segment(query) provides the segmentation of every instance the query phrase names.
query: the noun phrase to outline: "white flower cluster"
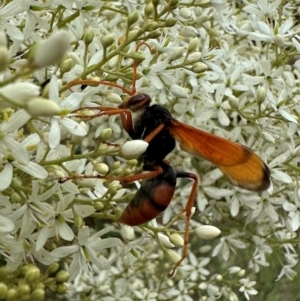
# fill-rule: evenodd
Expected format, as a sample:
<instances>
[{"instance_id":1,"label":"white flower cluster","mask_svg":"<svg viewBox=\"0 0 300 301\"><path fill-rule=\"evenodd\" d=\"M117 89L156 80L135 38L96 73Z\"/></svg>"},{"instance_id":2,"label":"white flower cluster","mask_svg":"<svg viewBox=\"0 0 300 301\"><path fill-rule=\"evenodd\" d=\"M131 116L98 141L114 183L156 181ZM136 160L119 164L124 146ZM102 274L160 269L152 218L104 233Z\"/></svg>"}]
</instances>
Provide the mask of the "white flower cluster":
<instances>
[{"instance_id":1,"label":"white flower cluster","mask_svg":"<svg viewBox=\"0 0 300 301\"><path fill-rule=\"evenodd\" d=\"M41 285L59 293L67 293L69 299L89 296L91 300L193 300L210 301L218 299L243 300L258 294L284 276L291 280L295 277L298 260L300 217L299 159L300 139L299 123L300 109L300 29L298 1L263 0L251 1L202 0L102 1L57 0L49 1L4 1L0 9L0 253L3 265L0 270L9 279L24 272L25 267L35 265L45 273L43 277L34 270L32 279L25 299L42 300ZM232 186L215 166L176 149L168 158L174 168L198 173L200 178L191 224L188 256L171 280L166 274L181 257L181 249L184 245L185 221L184 207L191 191L192 183L178 180L178 190L159 222L153 221L136 229L118 224L120 211L132 197L134 188L126 190L117 180L140 171L137 158L149 145L141 140L123 144L128 139L118 115L105 116L104 111L108 112L134 91L148 94L154 102L164 106L180 121L250 147L265 161L271 171L272 186L263 193L249 192ZM0 299L18 300L23 293L10 283L0 280ZM54 283L51 267L57 264L68 272L69 278L61 270ZM66 279L72 282L64 286Z\"/></svg>"}]
</instances>

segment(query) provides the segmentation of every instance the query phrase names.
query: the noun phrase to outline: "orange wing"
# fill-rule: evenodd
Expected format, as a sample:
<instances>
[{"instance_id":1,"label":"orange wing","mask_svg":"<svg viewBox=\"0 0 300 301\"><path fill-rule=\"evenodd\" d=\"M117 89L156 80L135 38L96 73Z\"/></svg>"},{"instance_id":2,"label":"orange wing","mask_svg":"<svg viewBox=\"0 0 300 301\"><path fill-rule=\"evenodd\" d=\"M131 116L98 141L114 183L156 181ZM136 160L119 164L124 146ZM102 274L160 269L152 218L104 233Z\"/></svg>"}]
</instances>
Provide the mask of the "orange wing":
<instances>
[{"instance_id":1,"label":"orange wing","mask_svg":"<svg viewBox=\"0 0 300 301\"><path fill-rule=\"evenodd\" d=\"M270 184L270 172L267 166L260 157L255 154L252 150L242 145L205 132L183 123L173 119L171 121L170 132L173 137L178 140L182 149L196 156L200 156L213 163L227 176L231 183L247 190L259 191L266 190Z\"/></svg>"}]
</instances>

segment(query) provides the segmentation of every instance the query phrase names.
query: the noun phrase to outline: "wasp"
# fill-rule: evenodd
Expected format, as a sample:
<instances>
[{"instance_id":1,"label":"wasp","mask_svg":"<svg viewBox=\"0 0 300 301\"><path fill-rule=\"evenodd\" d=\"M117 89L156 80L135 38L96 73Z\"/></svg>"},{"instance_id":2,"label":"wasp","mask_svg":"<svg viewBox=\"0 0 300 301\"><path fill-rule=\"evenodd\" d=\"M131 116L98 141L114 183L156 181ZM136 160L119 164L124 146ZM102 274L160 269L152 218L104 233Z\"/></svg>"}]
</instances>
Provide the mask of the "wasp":
<instances>
[{"instance_id":1,"label":"wasp","mask_svg":"<svg viewBox=\"0 0 300 301\"><path fill-rule=\"evenodd\" d=\"M240 144L206 132L176 120L166 108L158 104L151 104L151 99L149 95L135 92L136 71L137 65L134 64L134 76L131 91L115 83L103 81L81 80L70 82L69 85L85 84L89 85L102 84L122 89L130 96L116 108L108 107L100 107L96 109L100 112L97 116L108 115L120 115L122 124L131 139L141 139L149 143L148 147L142 156L143 167L144 173L129 176L121 179L114 177L124 183L136 180L143 179L140 187L121 215L120 222L132 226L141 225L155 218L169 206L174 194L178 178L190 178L194 181L190 195L184 210L186 217L186 227L182 257L178 263L174 266L169 275L172 276L178 267L187 255L188 251L189 232L191 212L196 196L198 181L197 175L189 172L175 170L165 158L175 148L176 140L180 143L180 148L195 156L204 158L217 166L233 185L252 191L264 191L270 186L270 171L262 159L249 148Z\"/></svg>"}]
</instances>

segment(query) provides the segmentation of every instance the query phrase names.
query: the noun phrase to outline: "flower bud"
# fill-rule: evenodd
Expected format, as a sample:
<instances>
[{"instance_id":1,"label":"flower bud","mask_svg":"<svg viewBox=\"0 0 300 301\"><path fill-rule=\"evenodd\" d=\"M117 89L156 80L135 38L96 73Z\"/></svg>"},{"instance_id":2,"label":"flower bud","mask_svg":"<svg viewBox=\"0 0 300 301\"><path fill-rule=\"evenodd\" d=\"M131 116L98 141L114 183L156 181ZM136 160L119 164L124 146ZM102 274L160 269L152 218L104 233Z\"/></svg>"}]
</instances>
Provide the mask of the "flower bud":
<instances>
[{"instance_id":1,"label":"flower bud","mask_svg":"<svg viewBox=\"0 0 300 301\"><path fill-rule=\"evenodd\" d=\"M75 215L74 219L74 223L77 228L81 228L83 224L83 218L81 216L77 215Z\"/></svg>"},{"instance_id":2,"label":"flower bud","mask_svg":"<svg viewBox=\"0 0 300 301\"><path fill-rule=\"evenodd\" d=\"M123 102L121 97L119 97L121 96L115 93L107 93L106 96L107 100L111 103L119 104Z\"/></svg>"},{"instance_id":3,"label":"flower bud","mask_svg":"<svg viewBox=\"0 0 300 301\"><path fill-rule=\"evenodd\" d=\"M201 247L200 248L199 250L201 254L204 254L210 251L212 247L209 245L205 245Z\"/></svg>"},{"instance_id":4,"label":"flower bud","mask_svg":"<svg viewBox=\"0 0 300 301\"><path fill-rule=\"evenodd\" d=\"M134 231L132 227L127 225L122 225L120 233L122 237L124 240L125 241L132 241L135 237Z\"/></svg>"},{"instance_id":5,"label":"flower bud","mask_svg":"<svg viewBox=\"0 0 300 301\"><path fill-rule=\"evenodd\" d=\"M63 283L68 281L70 276L69 272L65 271L67 270L63 270L59 272L58 272L55 278L57 282Z\"/></svg>"},{"instance_id":6,"label":"flower bud","mask_svg":"<svg viewBox=\"0 0 300 301\"><path fill-rule=\"evenodd\" d=\"M245 271L246 270L242 269L237 273L238 277L243 277L245 275Z\"/></svg>"},{"instance_id":7,"label":"flower bud","mask_svg":"<svg viewBox=\"0 0 300 301\"><path fill-rule=\"evenodd\" d=\"M57 263L53 263L48 267L48 271L51 275L51 273L56 273L59 268L59 264Z\"/></svg>"},{"instance_id":8,"label":"flower bud","mask_svg":"<svg viewBox=\"0 0 300 301\"><path fill-rule=\"evenodd\" d=\"M30 296L30 300L39 301L43 301L45 298L45 290L41 288L36 288L32 293Z\"/></svg>"},{"instance_id":9,"label":"flower bud","mask_svg":"<svg viewBox=\"0 0 300 301\"><path fill-rule=\"evenodd\" d=\"M209 20L209 17L205 15L203 15L199 16L196 20L196 24L199 26L203 24Z\"/></svg>"},{"instance_id":10,"label":"flower bud","mask_svg":"<svg viewBox=\"0 0 300 301\"><path fill-rule=\"evenodd\" d=\"M160 233L158 233L158 236L159 240L164 247L169 248L173 248L174 246L175 245L170 242L169 237L164 234Z\"/></svg>"},{"instance_id":11,"label":"flower bud","mask_svg":"<svg viewBox=\"0 0 300 301\"><path fill-rule=\"evenodd\" d=\"M172 27L177 23L177 19L175 18L169 18L171 19L167 19L164 24L165 27Z\"/></svg>"},{"instance_id":12,"label":"flower bud","mask_svg":"<svg viewBox=\"0 0 300 301\"><path fill-rule=\"evenodd\" d=\"M60 70L61 74L63 74L70 71L72 69L73 65L73 60L69 58L69 59L64 60L60 65Z\"/></svg>"},{"instance_id":13,"label":"flower bud","mask_svg":"<svg viewBox=\"0 0 300 301\"><path fill-rule=\"evenodd\" d=\"M193 38L190 42L188 46L188 52L190 53L195 51L199 44L199 40L198 37L194 37L196 38Z\"/></svg>"},{"instance_id":14,"label":"flower bud","mask_svg":"<svg viewBox=\"0 0 300 301\"><path fill-rule=\"evenodd\" d=\"M56 292L60 294L64 294L66 293L68 289L66 285L64 284L59 284L56 289Z\"/></svg>"},{"instance_id":15,"label":"flower bud","mask_svg":"<svg viewBox=\"0 0 300 301\"><path fill-rule=\"evenodd\" d=\"M115 36L112 34L108 34L101 37L101 42L104 48L107 48L111 46L115 41Z\"/></svg>"},{"instance_id":16,"label":"flower bud","mask_svg":"<svg viewBox=\"0 0 300 301\"><path fill-rule=\"evenodd\" d=\"M241 268L237 266L233 266L229 268L228 271L230 274L234 274L239 272L241 269Z\"/></svg>"},{"instance_id":17,"label":"flower bud","mask_svg":"<svg viewBox=\"0 0 300 301\"><path fill-rule=\"evenodd\" d=\"M0 46L0 72L2 72L6 70L9 64L9 54L7 48L3 46Z\"/></svg>"},{"instance_id":18,"label":"flower bud","mask_svg":"<svg viewBox=\"0 0 300 301\"><path fill-rule=\"evenodd\" d=\"M106 175L108 173L109 169L108 165L104 163L97 163L95 166L95 170L101 175Z\"/></svg>"},{"instance_id":19,"label":"flower bud","mask_svg":"<svg viewBox=\"0 0 300 301\"><path fill-rule=\"evenodd\" d=\"M202 282L198 287L200 288L198 289L205 290L207 289L207 284L204 282Z\"/></svg>"},{"instance_id":20,"label":"flower bud","mask_svg":"<svg viewBox=\"0 0 300 301\"><path fill-rule=\"evenodd\" d=\"M7 285L5 283L1 282L0 283L0 300L5 299L8 289Z\"/></svg>"},{"instance_id":21,"label":"flower bud","mask_svg":"<svg viewBox=\"0 0 300 301\"><path fill-rule=\"evenodd\" d=\"M220 235L221 232L217 227L209 225L201 225L203 226L199 226L195 231L197 236L202 239L207 240L213 239L214 238Z\"/></svg>"},{"instance_id":22,"label":"flower bud","mask_svg":"<svg viewBox=\"0 0 300 301\"><path fill-rule=\"evenodd\" d=\"M41 116L46 117L50 117L55 115L59 115L61 111L60 107L53 101L47 99L41 98L32 98L26 105L26 109L31 116L35 117L39 117Z\"/></svg>"},{"instance_id":23,"label":"flower bud","mask_svg":"<svg viewBox=\"0 0 300 301\"><path fill-rule=\"evenodd\" d=\"M179 15L184 18L187 19L191 17L191 11L190 9L186 7L183 7L179 9Z\"/></svg>"},{"instance_id":24,"label":"flower bud","mask_svg":"<svg viewBox=\"0 0 300 301\"><path fill-rule=\"evenodd\" d=\"M188 61L192 61L199 62L201 59L201 52L193 52L195 53L191 53L188 57Z\"/></svg>"},{"instance_id":25,"label":"flower bud","mask_svg":"<svg viewBox=\"0 0 300 301\"><path fill-rule=\"evenodd\" d=\"M170 91L175 97L180 98L188 98L188 95L185 89L175 84L170 86Z\"/></svg>"},{"instance_id":26,"label":"flower bud","mask_svg":"<svg viewBox=\"0 0 300 301\"><path fill-rule=\"evenodd\" d=\"M25 278L26 282L31 284L32 283L36 282L39 279L40 275L40 271L37 267L33 266L29 266L31 267L28 267L28 269L25 274Z\"/></svg>"},{"instance_id":27,"label":"flower bud","mask_svg":"<svg viewBox=\"0 0 300 301\"><path fill-rule=\"evenodd\" d=\"M280 48L284 48L285 46L285 41L283 36L279 34L277 34L274 39L275 44Z\"/></svg>"},{"instance_id":28,"label":"flower bud","mask_svg":"<svg viewBox=\"0 0 300 301\"><path fill-rule=\"evenodd\" d=\"M29 295L31 291L30 286L28 284L24 283L20 284L19 285L17 288L17 294L20 296L24 297Z\"/></svg>"},{"instance_id":29,"label":"flower bud","mask_svg":"<svg viewBox=\"0 0 300 301\"><path fill-rule=\"evenodd\" d=\"M175 251L171 249L166 249L165 252L165 254L169 261L170 261L174 264L176 264L181 258L181 256Z\"/></svg>"},{"instance_id":30,"label":"flower bud","mask_svg":"<svg viewBox=\"0 0 300 301\"><path fill-rule=\"evenodd\" d=\"M177 233L174 233L170 235L169 238L170 242L176 246L177 247L182 247L184 244L184 240L181 235Z\"/></svg>"},{"instance_id":31,"label":"flower bud","mask_svg":"<svg viewBox=\"0 0 300 301\"><path fill-rule=\"evenodd\" d=\"M90 29L91 30L87 30L89 31L85 32L83 39L85 44L87 45L91 44L95 36L95 35L94 31Z\"/></svg>"},{"instance_id":32,"label":"flower bud","mask_svg":"<svg viewBox=\"0 0 300 301\"><path fill-rule=\"evenodd\" d=\"M108 139L110 136L111 138L112 133L112 129L111 128L107 128L105 129L101 132L99 136L100 140L104 141Z\"/></svg>"},{"instance_id":33,"label":"flower bud","mask_svg":"<svg viewBox=\"0 0 300 301\"><path fill-rule=\"evenodd\" d=\"M123 144L119 154L122 157L128 160L137 158L145 152L148 147L149 144L146 142L142 140L131 140L133 141L128 141Z\"/></svg>"},{"instance_id":34,"label":"flower bud","mask_svg":"<svg viewBox=\"0 0 300 301\"><path fill-rule=\"evenodd\" d=\"M266 96L266 92L264 87L260 86L257 88L256 99L257 103L260 104L264 102Z\"/></svg>"},{"instance_id":35,"label":"flower bud","mask_svg":"<svg viewBox=\"0 0 300 301\"><path fill-rule=\"evenodd\" d=\"M10 288L7 292L6 296L6 300L9 301L15 301L19 300L19 297L17 295L17 290L14 288Z\"/></svg>"},{"instance_id":36,"label":"flower bud","mask_svg":"<svg viewBox=\"0 0 300 301\"><path fill-rule=\"evenodd\" d=\"M102 211L104 208L104 206L102 202L95 202L94 201L93 206L96 210L97 211Z\"/></svg>"},{"instance_id":37,"label":"flower bud","mask_svg":"<svg viewBox=\"0 0 300 301\"><path fill-rule=\"evenodd\" d=\"M159 24L157 22L153 21L149 22L148 22L145 28L146 33L148 31L152 32L151 31L157 30L155 29L159 28Z\"/></svg>"},{"instance_id":38,"label":"flower bud","mask_svg":"<svg viewBox=\"0 0 300 301\"><path fill-rule=\"evenodd\" d=\"M149 33L147 36L146 35L147 39L155 39L160 37L161 36L161 32L157 31L151 31L153 32L149 32Z\"/></svg>"},{"instance_id":39,"label":"flower bud","mask_svg":"<svg viewBox=\"0 0 300 301\"><path fill-rule=\"evenodd\" d=\"M47 67L61 60L67 51L68 47L69 47L70 41L68 34L64 31L59 31L54 33L51 37L37 45L33 51L32 56L30 59L31 63L34 68L42 68Z\"/></svg>"},{"instance_id":40,"label":"flower bud","mask_svg":"<svg viewBox=\"0 0 300 301\"><path fill-rule=\"evenodd\" d=\"M183 55L185 51L184 47L177 47L170 55L170 62L171 62L180 58L182 58Z\"/></svg>"},{"instance_id":41,"label":"flower bud","mask_svg":"<svg viewBox=\"0 0 300 301\"><path fill-rule=\"evenodd\" d=\"M144 12L145 16L149 16L152 15L152 14L154 10L153 5L152 3L149 3L145 5L145 7Z\"/></svg>"},{"instance_id":42,"label":"flower bud","mask_svg":"<svg viewBox=\"0 0 300 301\"><path fill-rule=\"evenodd\" d=\"M207 65L201 62L197 62L192 68L192 71L196 73L202 73L206 71L207 71L208 68Z\"/></svg>"},{"instance_id":43,"label":"flower bud","mask_svg":"<svg viewBox=\"0 0 300 301\"><path fill-rule=\"evenodd\" d=\"M129 27L138 21L138 13L137 11L133 11L133 12L129 14L127 19L127 23Z\"/></svg>"}]
</instances>

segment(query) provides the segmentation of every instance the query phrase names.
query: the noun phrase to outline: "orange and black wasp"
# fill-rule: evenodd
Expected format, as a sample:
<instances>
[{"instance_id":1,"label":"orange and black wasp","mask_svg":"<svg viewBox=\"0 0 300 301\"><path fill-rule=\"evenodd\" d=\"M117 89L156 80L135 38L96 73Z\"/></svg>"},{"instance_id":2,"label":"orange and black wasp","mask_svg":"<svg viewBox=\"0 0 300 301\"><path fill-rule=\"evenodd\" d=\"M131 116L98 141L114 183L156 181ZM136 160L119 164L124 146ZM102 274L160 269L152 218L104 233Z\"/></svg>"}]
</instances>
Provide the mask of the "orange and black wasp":
<instances>
[{"instance_id":1,"label":"orange and black wasp","mask_svg":"<svg viewBox=\"0 0 300 301\"><path fill-rule=\"evenodd\" d=\"M192 173L174 170L165 158L174 148L177 139L182 149L196 156L204 158L217 166L233 185L252 191L264 191L270 186L270 171L262 159L249 148L240 144L206 132L176 120L166 108L158 104L151 105L151 98L147 94L136 93L135 86L137 66L134 62L134 76L131 91L115 83L103 81L81 80L70 82L69 87L79 84L93 85L102 84L119 88L130 96L118 108L106 107L95 107L99 112L96 116L109 115L120 115L123 127L132 139L141 139L149 143L148 147L142 156L143 167L144 173L121 178L115 177L110 178L126 183L140 179L144 179L140 187L120 217L120 222L131 226L140 225L153 219L166 209L172 200L175 190L177 178L190 178L194 180L192 189L184 211L186 215L186 228L182 258L174 267L170 273L171 277L187 255L188 250L189 232L191 212L195 200L198 184L198 177Z\"/></svg>"}]
</instances>

